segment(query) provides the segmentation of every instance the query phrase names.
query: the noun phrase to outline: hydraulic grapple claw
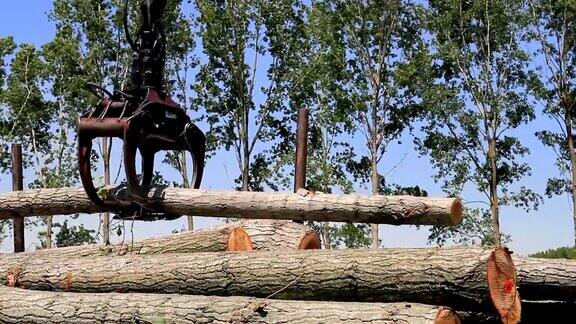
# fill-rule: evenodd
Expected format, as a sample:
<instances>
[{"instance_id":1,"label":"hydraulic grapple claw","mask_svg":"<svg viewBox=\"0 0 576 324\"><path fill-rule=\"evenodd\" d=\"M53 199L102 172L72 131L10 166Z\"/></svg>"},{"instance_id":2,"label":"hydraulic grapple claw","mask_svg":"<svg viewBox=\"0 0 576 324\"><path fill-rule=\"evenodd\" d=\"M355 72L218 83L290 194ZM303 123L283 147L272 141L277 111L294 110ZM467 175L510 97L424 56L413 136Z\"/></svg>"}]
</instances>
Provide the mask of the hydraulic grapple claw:
<instances>
[{"instance_id":1,"label":"hydraulic grapple claw","mask_svg":"<svg viewBox=\"0 0 576 324\"><path fill-rule=\"evenodd\" d=\"M157 152L163 150L184 150L190 152L193 163L192 187L199 188L202 179L205 153L205 135L190 119L182 108L171 99L163 90L163 76L166 42L161 20L167 0L146 0L141 2L141 25L136 38L132 39L128 31L127 12L126 8L124 20L127 40L134 52L130 80L122 91L110 92L97 84L87 84L100 100L92 111L80 117L77 124L79 144L78 155L81 180L88 196L94 203L117 213L121 218L152 219L177 217L165 213L153 200L148 198L148 192L152 183L154 168L154 157ZM116 137L124 140L124 166L129 192L122 201L99 197L91 176L91 161L92 141L98 137ZM136 151L140 152L142 163L142 173L140 178L136 169Z\"/></svg>"}]
</instances>

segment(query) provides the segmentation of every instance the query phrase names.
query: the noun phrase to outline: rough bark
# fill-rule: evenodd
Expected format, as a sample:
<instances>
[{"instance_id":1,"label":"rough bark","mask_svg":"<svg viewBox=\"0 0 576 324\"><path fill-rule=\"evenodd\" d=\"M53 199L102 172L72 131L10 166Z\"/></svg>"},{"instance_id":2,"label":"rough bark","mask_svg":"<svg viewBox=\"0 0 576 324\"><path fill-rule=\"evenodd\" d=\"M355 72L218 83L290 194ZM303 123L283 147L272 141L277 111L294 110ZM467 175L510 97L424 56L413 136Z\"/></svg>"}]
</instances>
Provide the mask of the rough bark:
<instances>
[{"instance_id":1,"label":"rough bark","mask_svg":"<svg viewBox=\"0 0 576 324\"><path fill-rule=\"evenodd\" d=\"M304 225L286 221L269 221L249 220L206 229L198 230L192 232L188 231L171 235L151 238L140 241L129 241L107 246L103 245L85 245L53 249L49 251L41 250L17 255L23 259L43 258L47 256L54 258L65 258L107 256L117 256L139 254L194 253L199 252L243 251L262 250L262 251L308 249L320 248L320 240L315 231Z\"/></svg>"},{"instance_id":2,"label":"rough bark","mask_svg":"<svg viewBox=\"0 0 576 324\"><path fill-rule=\"evenodd\" d=\"M102 294L28 291L15 288L0 287L0 321L4 323L59 323L64 322L87 323L116 323L120 322L159 323L183 322L192 323L331 323L335 322L374 323L455 323L461 323L456 313L447 308L421 304L399 303L348 303L270 300L245 297L224 297L192 296L168 294L122 294L116 293ZM463 312L462 316L470 316Z\"/></svg>"},{"instance_id":3,"label":"rough bark","mask_svg":"<svg viewBox=\"0 0 576 324\"><path fill-rule=\"evenodd\" d=\"M534 258L517 258L513 258L516 266L519 289L518 290L523 300L541 301L548 300L553 300L565 302L576 302L576 261L570 260L557 260Z\"/></svg>"},{"instance_id":4,"label":"rough bark","mask_svg":"<svg viewBox=\"0 0 576 324\"><path fill-rule=\"evenodd\" d=\"M406 224L454 225L461 222L462 217L461 202L456 198L438 198L403 196L382 196L340 195L304 193L225 192L216 192L193 189L166 187L156 187L151 189L149 197L155 200L170 214L261 219L279 219L348 222L384 223L397 225ZM0 195L0 219L8 219L13 217L14 213L22 216L59 215L82 213L95 213L103 211L89 200L81 188L61 188L59 189L43 189L4 193ZM121 188L111 188L101 191L112 197L121 197L126 191Z\"/></svg>"},{"instance_id":5,"label":"rough bark","mask_svg":"<svg viewBox=\"0 0 576 324\"><path fill-rule=\"evenodd\" d=\"M252 242L254 250L267 251L281 250L316 249L321 249L321 240L317 232L306 225L284 220L249 220L237 223L244 229L250 238Z\"/></svg>"},{"instance_id":6,"label":"rough bark","mask_svg":"<svg viewBox=\"0 0 576 324\"><path fill-rule=\"evenodd\" d=\"M0 256L0 281L5 282L9 285L38 290L63 290L81 292L155 292L206 295L267 297L275 292L274 298L283 299L394 302L414 302L449 306L457 309L494 310L489 292L487 276L487 263L492 251L479 249L452 248L448 249L392 249L370 250L292 251L257 252L251 253L207 253L109 257L77 258L61 258L48 254L41 258L20 258L10 255ZM566 285L576 286L574 281ZM564 298L572 298L576 295L572 294ZM568 291L557 290L562 294Z\"/></svg>"}]
</instances>

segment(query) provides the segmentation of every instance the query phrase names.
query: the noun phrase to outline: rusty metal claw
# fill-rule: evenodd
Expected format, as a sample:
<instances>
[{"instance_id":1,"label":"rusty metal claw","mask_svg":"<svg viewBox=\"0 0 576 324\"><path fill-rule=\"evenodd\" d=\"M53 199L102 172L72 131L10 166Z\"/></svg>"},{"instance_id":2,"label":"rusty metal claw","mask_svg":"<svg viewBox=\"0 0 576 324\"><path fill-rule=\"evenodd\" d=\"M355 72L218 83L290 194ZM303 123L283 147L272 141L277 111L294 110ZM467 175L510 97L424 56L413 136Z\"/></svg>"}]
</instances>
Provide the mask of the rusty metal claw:
<instances>
[{"instance_id":1,"label":"rusty metal claw","mask_svg":"<svg viewBox=\"0 0 576 324\"><path fill-rule=\"evenodd\" d=\"M192 122L183 109L164 92L163 83L166 43L165 35L161 22L162 15L166 6L167 0L146 0L141 2L141 12L142 18L137 37L133 39L128 32L127 13L127 0L125 11L124 24L127 40L134 52L130 80L126 84L124 89L111 92L98 85L91 83L87 87L101 100L92 111L81 116L77 124L79 143L78 154L81 179L88 196L95 203L117 213L122 217L131 217L139 219L158 218L173 218L177 215L168 215L155 204L154 200L147 197L153 178L155 153L164 150L185 150L191 153L193 164L192 187L199 188L202 179L205 153L205 137L203 132ZM125 200L115 200L99 197L91 176L91 161L92 141L98 137L116 137L124 140L124 166L129 192ZM141 178L136 169L136 155L139 150L142 159Z\"/></svg>"},{"instance_id":2,"label":"rusty metal claw","mask_svg":"<svg viewBox=\"0 0 576 324\"><path fill-rule=\"evenodd\" d=\"M192 180L193 188L199 188L202 179L205 154L205 137L203 132L195 125L191 121L182 108L177 105L168 97L163 98L153 89L149 89L147 99L133 116L129 118L124 136L124 161L126 176L132 194L140 198L144 199L150 186L153 174L154 156L160 150L185 150L191 153L193 164L193 171ZM142 159L142 181L138 180L135 164L137 150L140 151Z\"/></svg>"}]
</instances>

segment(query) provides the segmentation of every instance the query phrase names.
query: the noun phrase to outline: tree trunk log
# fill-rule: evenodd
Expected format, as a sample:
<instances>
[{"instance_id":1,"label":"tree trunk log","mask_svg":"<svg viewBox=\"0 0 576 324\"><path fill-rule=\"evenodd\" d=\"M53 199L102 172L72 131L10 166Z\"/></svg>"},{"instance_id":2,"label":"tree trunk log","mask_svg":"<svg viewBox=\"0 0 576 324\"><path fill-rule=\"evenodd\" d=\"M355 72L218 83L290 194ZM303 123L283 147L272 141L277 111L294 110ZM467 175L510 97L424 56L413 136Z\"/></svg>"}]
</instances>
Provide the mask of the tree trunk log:
<instances>
[{"instance_id":1,"label":"tree trunk log","mask_svg":"<svg viewBox=\"0 0 576 324\"><path fill-rule=\"evenodd\" d=\"M316 231L305 225L285 220L249 220L239 222L239 225L246 231L252 242L254 250L264 251L285 250L290 250L321 249L321 239Z\"/></svg>"},{"instance_id":2,"label":"tree trunk log","mask_svg":"<svg viewBox=\"0 0 576 324\"><path fill-rule=\"evenodd\" d=\"M576 302L576 261L572 260L565 260L538 258L523 258L515 257L514 261L517 271L519 292L523 300L531 300L535 301L552 300L566 302Z\"/></svg>"},{"instance_id":3,"label":"tree trunk log","mask_svg":"<svg viewBox=\"0 0 576 324\"><path fill-rule=\"evenodd\" d=\"M0 287L0 323L59 323L63 322L100 323L136 322L141 323L322 323L345 322L378 323L425 323L454 324L461 323L459 315L463 316L464 323L470 314L465 313L459 314L445 307L408 303L351 303L271 300L245 297L224 297L177 295L173 294L144 294L140 293L128 294L114 293L104 294L28 291L23 289Z\"/></svg>"},{"instance_id":4,"label":"tree trunk log","mask_svg":"<svg viewBox=\"0 0 576 324\"><path fill-rule=\"evenodd\" d=\"M448 306L456 309L487 310L495 309L490 297L487 275L487 265L493 251L478 249L452 248L448 249L406 249L306 251L285 251L242 253L210 253L80 258L63 258L47 254L41 258L21 258L11 255L0 256L0 280L8 285L39 290L62 290L80 292L154 292L229 296L242 295L258 297L266 297L275 293L274 298L286 299L391 302L414 302ZM512 281L509 293L517 292ZM501 310L510 306L498 306ZM569 286L576 285L574 280Z\"/></svg>"},{"instance_id":5,"label":"tree trunk log","mask_svg":"<svg viewBox=\"0 0 576 324\"><path fill-rule=\"evenodd\" d=\"M320 249L320 239L317 233L307 226L289 221L271 221L247 220L212 228L185 232L132 242L124 242L112 245L85 245L30 252L11 256L23 259L32 259L48 257L53 258L66 258L104 256L117 256L139 254L190 253L201 252L244 251L259 250L263 251L307 249Z\"/></svg>"},{"instance_id":6,"label":"tree trunk log","mask_svg":"<svg viewBox=\"0 0 576 324\"><path fill-rule=\"evenodd\" d=\"M263 219L277 219L346 222L384 223L388 224L455 225L461 222L462 217L461 202L456 198L438 198L403 196L372 196L317 194L309 192L303 194L251 192L216 192L194 189L166 187L151 188L149 197L163 208L165 212L175 215L185 215ZM96 213L104 211L89 200L82 189L74 188L61 188L59 189L44 189L5 193L0 196L0 219L8 219L18 215L26 216L59 215L82 213ZM109 198L121 198L126 191L118 188L103 190Z\"/></svg>"}]
</instances>

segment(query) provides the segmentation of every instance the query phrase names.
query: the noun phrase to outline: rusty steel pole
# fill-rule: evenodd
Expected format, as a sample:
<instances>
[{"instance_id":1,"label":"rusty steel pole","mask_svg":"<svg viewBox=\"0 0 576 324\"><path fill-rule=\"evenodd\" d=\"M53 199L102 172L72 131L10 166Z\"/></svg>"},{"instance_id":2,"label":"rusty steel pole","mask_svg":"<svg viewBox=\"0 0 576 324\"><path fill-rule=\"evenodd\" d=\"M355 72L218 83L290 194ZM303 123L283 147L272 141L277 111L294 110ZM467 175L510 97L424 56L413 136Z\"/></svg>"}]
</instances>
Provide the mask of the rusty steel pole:
<instances>
[{"instance_id":1,"label":"rusty steel pole","mask_svg":"<svg viewBox=\"0 0 576 324\"><path fill-rule=\"evenodd\" d=\"M299 108L298 113L296 147L295 169L294 188L294 192L296 192L301 188L306 188L306 177L307 155L308 134L309 122L309 110L304 107L301 108ZM301 221L297 221L295 222L304 223Z\"/></svg>"},{"instance_id":2,"label":"rusty steel pole","mask_svg":"<svg viewBox=\"0 0 576 324\"><path fill-rule=\"evenodd\" d=\"M21 144L13 144L11 147L12 173L12 186L14 191L19 191L23 190L23 175L22 152L22 148ZM21 215L16 215L13 219L14 253L25 252L24 229L24 217Z\"/></svg>"}]
</instances>

